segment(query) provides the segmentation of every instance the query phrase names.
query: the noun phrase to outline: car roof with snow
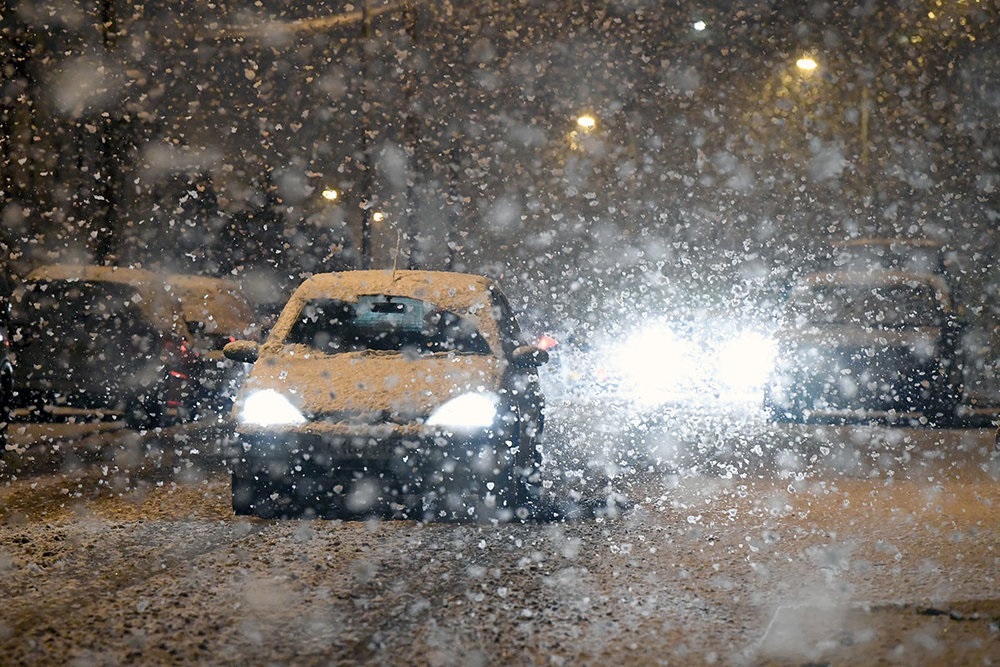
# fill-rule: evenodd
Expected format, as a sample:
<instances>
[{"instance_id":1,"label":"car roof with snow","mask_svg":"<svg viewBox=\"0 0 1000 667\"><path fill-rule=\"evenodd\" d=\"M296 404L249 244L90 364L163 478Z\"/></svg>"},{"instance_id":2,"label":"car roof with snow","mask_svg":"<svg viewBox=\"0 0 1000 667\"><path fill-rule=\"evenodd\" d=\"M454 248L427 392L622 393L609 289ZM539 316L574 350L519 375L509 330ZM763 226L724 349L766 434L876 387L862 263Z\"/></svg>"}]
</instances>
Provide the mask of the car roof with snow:
<instances>
[{"instance_id":1,"label":"car roof with snow","mask_svg":"<svg viewBox=\"0 0 1000 667\"><path fill-rule=\"evenodd\" d=\"M252 306L243 294L239 283L228 279L184 274L171 274L166 277L166 282L181 301L184 316L190 322L199 322L206 324L211 321L211 329L227 332L240 332L252 325L254 321L254 314Z\"/></svg>"},{"instance_id":2,"label":"car roof with snow","mask_svg":"<svg viewBox=\"0 0 1000 667\"><path fill-rule=\"evenodd\" d=\"M272 335L275 340L282 340L294 325L301 309L308 302L315 299L334 299L347 302L356 302L362 295L388 295L418 299L475 321L487 340L495 340L499 333L493 314L494 295L499 289L493 280L478 275L439 271L401 270L359 270L319 274L310 277L296 289L273 328Z\"/></svg>"},{"instance_id":3,"label":"car roof with snow","mask_svg":"<svg viewBox=\"0 0 1000 667\"><path fill-rule=\"evenodd\" d=\"M57 281L107 283L126 285L134 288L139 297L138 305L145 313L167 328L175 328L182 317L180 300L167 289L162 276L148 270L126 267L76 264L51 264L37 267L26 276L24 283Z\"/></svg>"},{"instance_id":4,"label":"car roof with snow","mask_svg":"<svg viewBox=\"0 0 1000 667\"><path fill-rule=\"evenodd\" d=\"M793 286L788 298L789 304L795 299L796 295L816 287L833 287L842 286L858 288L870 288L924 285L932 289L939 304L947 312L954 310L947 281L941 275L906 271L878 270L873 271L819 272L805 275Z\"/></svg>"},{"instance_id":5,"label":"car roof with snow","mask_svg":"<svg viewBox=\"0 0 1000 667\"><path fill-rule=\"evenodd\" d=\"M452 310L463 310L489 305L491 291L497 288L492 280L478 275L439 271L403 270L360 270L318 274L313 276L300 285L292 298L309 299L319 297L331 297L346 301L356 300L356 296L370 294L390 294L426 300Z\"/></svg>"},{"instance_id":6,"label":"car roof with snow","mask_svg":"<svg viewBox=\"0 0 1000 667\"><path fill-rule=\"evenodd\" d=\"M833 242L835 248L864 248L873 247L896 248L894 247L903 248L912 247L917 248L938 249L943 248L943 243L931 239L917 238L879 237L865 237Z\"/></svg>"},{"instance_id":7,"label":"car roof with snow","mask_svg":"<svg viewBox=\"0 0 1000 667\"><path fill-rule=\"evenodd\" d=\"M830 285L849 285L862 286L866 285L877 286L921 283L929 285L945 295L949 294L947 281L941 275L909 271L887 270L872 270L870 271L853 271L817 272L805 275L800 280L797 286Z\"/></svg>"}]
</instances>

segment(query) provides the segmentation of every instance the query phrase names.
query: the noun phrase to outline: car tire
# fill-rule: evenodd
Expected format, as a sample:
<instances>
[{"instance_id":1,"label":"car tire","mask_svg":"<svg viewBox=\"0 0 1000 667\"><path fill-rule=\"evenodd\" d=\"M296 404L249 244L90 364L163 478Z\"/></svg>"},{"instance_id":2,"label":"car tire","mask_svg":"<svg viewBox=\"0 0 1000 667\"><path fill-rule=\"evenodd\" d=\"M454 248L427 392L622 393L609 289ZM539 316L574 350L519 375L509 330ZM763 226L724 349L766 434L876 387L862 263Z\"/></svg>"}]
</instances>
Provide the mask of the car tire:
<instances>
[{"instance_id":1,"label":"car tire","mask_svg":"<svg viewBox=\"0 0 1000 667\"><path fill-rule=\"evenodd\" d=\"M13 382L9 366L6 366L4 374L0 378L0 458L3 458L6 450L8 426L12 418L13 412L12 408L13 386Z\"/></svg>"},{"instance_id":2,"label":"car tire","mask_svg":"<svg viewBox=\"0 0 1000 667\"><path fill-rule=\"evenodd\" d=\"M497 481L498 492L496 506L502 518L508 521L524 521L530 516L531 504L531 487L529 481L531 474L531 468L523 466L511 466L501 475L502 479Z\"/></svg>"},{"instance_id":3,"label":"car tire","mask_svg":"<svg viewBox=\"0 0 1000 667\"><path fill-rule=\"evenodd\" d=\"M505 495L497 505L513 513L513 520L524 521L530 516L532 506L536 500L535 490L540 481L541 471L542 455L537 446L537 440L525 433L523 427L518 438L516 458L506 472L506 483L503 487Z\"/></svg>"},{"instance_id":4,"label":"car tire","mask_svg":"<svg viewBox=\"0 0 1000 667\"><path fill-rule=\"evenodd\" d=\"M134 430L147 430L164 425L164 421L158 407L149 402L140 398L127 402L125 410L125 423L128 428Z\"/></svg>"},{"instance_id":5,"label":"car tire","mask_svg":"<svg viewBox=\"0 0 1000 667\"><path fill-rule=\"evenodd\" d=\"M929 423L940 428L951 428L957 424L959 417L960 393L953 387L944 387L939 390L936 398L932 399L924 408L923 413Z\"/></svg>"}]
</instances>

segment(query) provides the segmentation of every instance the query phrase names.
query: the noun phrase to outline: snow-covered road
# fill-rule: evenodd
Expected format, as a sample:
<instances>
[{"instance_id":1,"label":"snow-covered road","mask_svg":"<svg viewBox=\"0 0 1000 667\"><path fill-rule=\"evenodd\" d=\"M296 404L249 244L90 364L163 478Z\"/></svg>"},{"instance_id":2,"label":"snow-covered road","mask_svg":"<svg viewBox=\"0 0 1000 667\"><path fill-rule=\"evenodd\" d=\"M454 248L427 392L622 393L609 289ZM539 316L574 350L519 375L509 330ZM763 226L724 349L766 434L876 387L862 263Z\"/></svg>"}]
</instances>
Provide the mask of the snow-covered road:
<instances>
[{"instance_id":1,"label":"snow-covered road","mask_svg":"<svg viewBox=\"0 0 1000 667\"><path fill-rule=\"evenodd\" d=\"M403 521L266 521L232 516L226 470L211 461L212 428L168 434L172 449L145 440L140 451L159 451L163 466L134 461L136 434L109 428L87 436L92 456L80 456L80 442L63 433L55 442L66 452L27 473L0 476L0 664L234 664L639 664L977 664L1000 661L1000 521L1000 483L980 456L992 448L993 430L943 431L857 427L763 428L755 438L805 445L811 437L904 450L910 457L887 473L884 456L867 468L760 471L749 474L701 474L621 456L620 465L590 465L591 456L551 440L548 493L575 499L610 488L630 501L624 509L579 514L579 518L504 525L421 524ZM928 450L952 451L952 461L919 453Z\"/></svg>"}]
</instances>

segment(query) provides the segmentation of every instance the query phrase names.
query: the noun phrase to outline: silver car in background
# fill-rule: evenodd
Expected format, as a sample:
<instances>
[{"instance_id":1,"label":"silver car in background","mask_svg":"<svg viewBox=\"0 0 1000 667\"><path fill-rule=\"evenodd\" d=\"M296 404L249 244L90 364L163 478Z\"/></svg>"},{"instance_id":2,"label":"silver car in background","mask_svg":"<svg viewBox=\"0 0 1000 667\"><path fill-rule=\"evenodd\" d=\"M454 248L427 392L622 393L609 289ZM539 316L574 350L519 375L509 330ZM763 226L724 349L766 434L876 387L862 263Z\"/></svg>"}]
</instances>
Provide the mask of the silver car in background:
<instances>
[{"instance_id":1,"label":"silver car in background","mask_svg":"<svg viewBox=\"0 0 1000 667\"><path fill-rule=\"evenodd\" d=\"M797 421L827 417L918 415L926 422L944 425L952 422L963 396L962 359L959 342L960 327L945 280L939 275L900 271L820 272L802 278L790 292L777 338L776 368L765 390L765 405L777 421Z\"/></svg>"}]
</instances>

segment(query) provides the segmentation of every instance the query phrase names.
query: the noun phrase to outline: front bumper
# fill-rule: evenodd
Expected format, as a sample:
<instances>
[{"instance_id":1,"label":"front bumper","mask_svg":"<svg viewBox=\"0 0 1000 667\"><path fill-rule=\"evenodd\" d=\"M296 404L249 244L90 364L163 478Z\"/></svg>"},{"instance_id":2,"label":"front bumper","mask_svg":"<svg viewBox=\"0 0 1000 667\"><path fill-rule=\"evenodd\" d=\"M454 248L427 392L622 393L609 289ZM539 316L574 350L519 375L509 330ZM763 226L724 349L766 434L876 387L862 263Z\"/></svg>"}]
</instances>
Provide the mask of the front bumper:
<instances>
[{"instance_id":1,"label":"front bumper","mask_svg":"<svg viewBox=\"0 0 1000 667\"><path fill-rule=\"evenodd\" d=\"M310 424L287 430L240 430L229 458L235 475L288 483L296 479L356 479L363 476L388 477L404 484L419 483L460 466L470 468L483 475L497 475L510 467L515 456L510 439L487 431L469 437L429 430L416 426L381 425L352 426L341 424Z\"/></svg>"}]
</instances>

